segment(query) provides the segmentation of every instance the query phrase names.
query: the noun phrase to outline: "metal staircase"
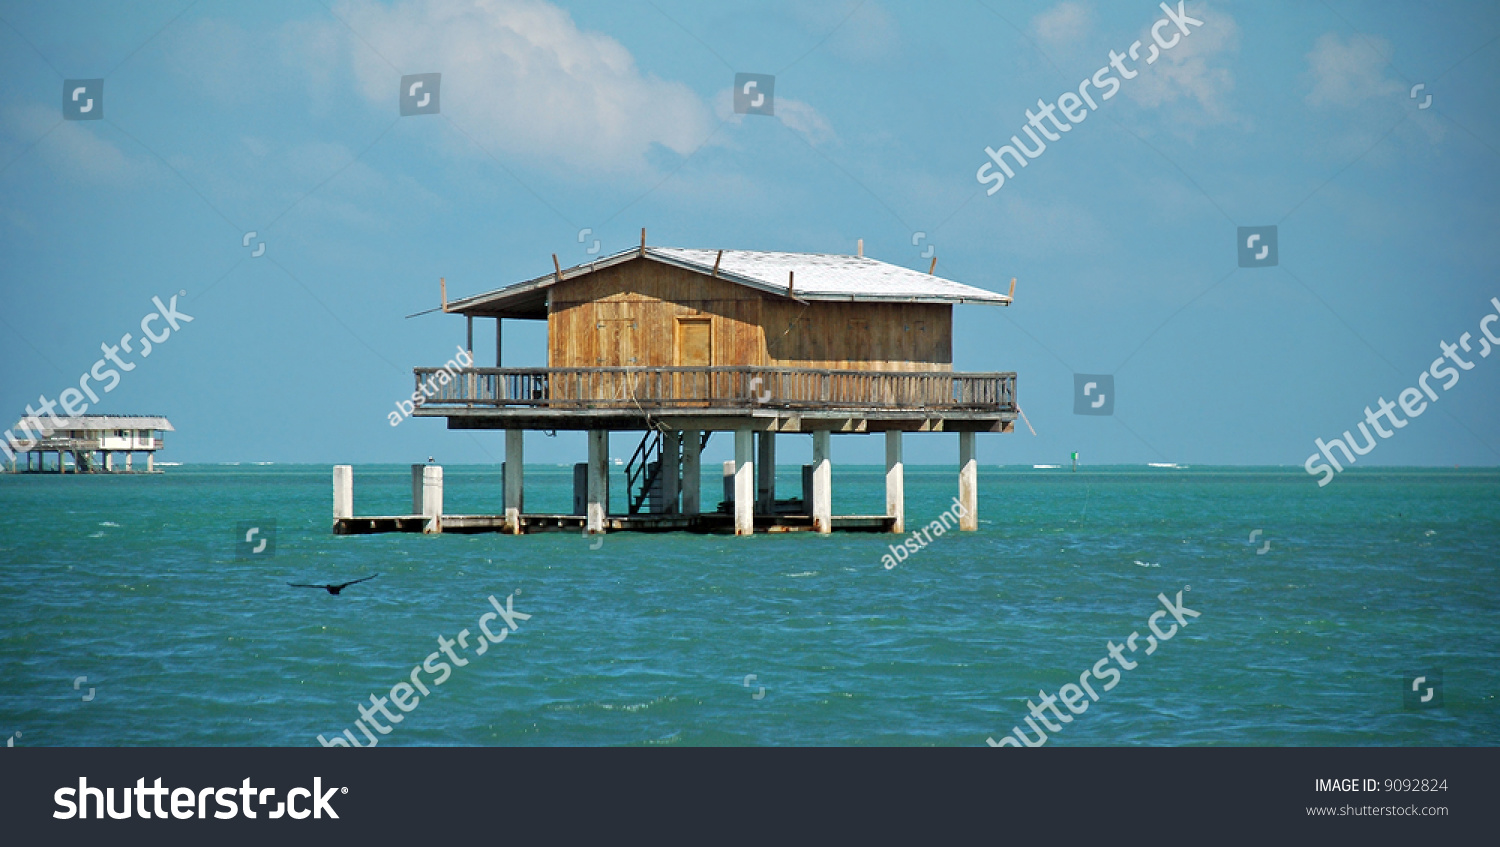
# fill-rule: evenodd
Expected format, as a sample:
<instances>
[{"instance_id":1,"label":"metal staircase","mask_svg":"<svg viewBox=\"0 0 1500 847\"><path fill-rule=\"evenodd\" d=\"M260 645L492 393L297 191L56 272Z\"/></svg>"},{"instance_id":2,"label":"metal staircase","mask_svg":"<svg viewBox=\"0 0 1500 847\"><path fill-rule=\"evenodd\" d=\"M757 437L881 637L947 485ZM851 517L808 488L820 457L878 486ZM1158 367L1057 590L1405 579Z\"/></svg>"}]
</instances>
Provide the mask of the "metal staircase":
<instances>
[{"instance_id":1,"label":"metal staircase","mask_svg":"<svg viewBox=\"0 0 1500 847\"><path fill-rule=\"evenodd\" d=\"M643 505L652 500L653 511L659 510L662 482L660 475L664 440L660 431L653 429L647 431L625 467L628 514L639 514ZM712 433L704 432L699 446L700 452L708 443ZM675 466L681 467L682 454L680 445Z\"/></svg>"}]
</instances>

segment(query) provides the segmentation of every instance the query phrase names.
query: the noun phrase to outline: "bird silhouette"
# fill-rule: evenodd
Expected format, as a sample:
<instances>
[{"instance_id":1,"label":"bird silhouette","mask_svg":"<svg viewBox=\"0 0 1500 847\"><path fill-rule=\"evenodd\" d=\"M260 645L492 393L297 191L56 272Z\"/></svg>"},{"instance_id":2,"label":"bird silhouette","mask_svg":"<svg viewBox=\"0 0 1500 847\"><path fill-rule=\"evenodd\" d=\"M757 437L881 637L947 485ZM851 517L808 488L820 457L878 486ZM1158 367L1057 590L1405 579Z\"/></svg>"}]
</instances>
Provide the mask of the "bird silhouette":
<instances>
[{"instance_id":1,"label":"bird silhouette","mask_svg":"<svg viewBox=\"0 0 1500 847\"><path fill-rule=\"evenodd\" d=\"M287 583L291 587L299 587L320 588L325 589L330 595L339 595L343 589L351 585L370 580L381 575L378 573L372 576L340 584L297 584Z\"/></svg>"}]
</instances>

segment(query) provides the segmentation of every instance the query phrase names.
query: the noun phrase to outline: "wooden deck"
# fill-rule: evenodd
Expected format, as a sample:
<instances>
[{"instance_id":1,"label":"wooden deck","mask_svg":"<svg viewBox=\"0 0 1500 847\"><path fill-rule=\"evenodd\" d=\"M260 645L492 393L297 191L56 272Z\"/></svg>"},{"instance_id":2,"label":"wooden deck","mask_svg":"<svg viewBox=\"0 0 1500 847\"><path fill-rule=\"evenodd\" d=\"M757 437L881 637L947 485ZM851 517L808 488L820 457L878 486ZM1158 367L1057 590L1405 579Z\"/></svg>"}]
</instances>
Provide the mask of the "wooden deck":
<instances>
[{"instance_id":1,"label":"wooden deck","mask_svg":"<svg viewBox=\"0 0 1500 847\"><path fill-rule=\"evenodd\" d=\"M981 373L872 371L735 366L729 367L469 368L442 385L437 368L415 368L416 387L431 394L412 414L422 417L447 417L451 429L646 429L661 421L681 430L728 430L744 428L775 432L974 431L1009 431L1017 414L1015 372Z\"/></svg>"},{"instance_id":2,"label":"wooden deck","mask_svg":"<svg viewBox=\"0 0 1500 847\"><path fill-rule=\"evenodd\" d=\"M734 534L734 514L717 512L697 515L668 514L612 515L605 520L605 532L666 532L681 531L712 534ZM418 515L337 518L334 522L334 533L340 535L360 535L397 532L422 533L430 518ZM505 515L443 515L440 519L442 533L472 534L508 532ZM522 534L546 532L583 533L586 525L585 515L525 514L521 516ZM812 519L808 514L755 515L755 531L770 533L814 531ZM890 532L895 519L887 516L844 515L831 517L833 531L883 533Z\"/></svg>"}]
</instances>

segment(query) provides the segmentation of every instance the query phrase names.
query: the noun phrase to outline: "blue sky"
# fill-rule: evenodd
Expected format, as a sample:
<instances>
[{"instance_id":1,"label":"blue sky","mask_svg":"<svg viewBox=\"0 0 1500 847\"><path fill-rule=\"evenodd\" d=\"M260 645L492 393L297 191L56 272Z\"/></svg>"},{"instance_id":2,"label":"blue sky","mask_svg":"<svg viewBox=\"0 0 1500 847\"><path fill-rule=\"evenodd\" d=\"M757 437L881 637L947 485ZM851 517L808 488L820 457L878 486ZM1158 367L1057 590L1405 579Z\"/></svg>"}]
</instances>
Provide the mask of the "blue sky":
<instances>
[{"instance_id":1,"label":"blue sky","mask_svg":"<svg viewBox=\"0 0 1500 847\"><path fill-rule=\"evenodd\" d=\"M1163 12L1152 2L770 3L705 4L680 0L587 4L464 0L0 4L0 266L3 270L0 405L10 415L67 387L171 294L191 317L94 407L94 412L167 414L175 425L164 461L496 462L501 436L449 432L433 419L390 425L386 415L412 388L411 368L446 361L465 331L458 316L403 317L437 305L440 275L453 297L482 292L582 260L595 237L606 253L634 244L643 225L653 245L851 253L861 237L870 256L925 271L929 244L947 277L1000 292L1019 279L1013 308L956 307L955 369L1018 371L1020 403L1035 430L980 438L984 464L1062 462L1076 449L1087 463L1303 464L1315 442L1355 427L1381 396L1393 402L1464 331L1476 335L1500 290L1495 239L1500 148L1500 11L1493 3L1188 3L1188 14L1204 22L990 196L975 177L988 147L1007 143L1040 99L1054 102L1149 32ZM1500 462L1500 362L1485 358L1361 464L1493 466ZM733 114L730 95L735 72L775 74L775 117ZM441 114L399 117L397 92L402 74L441 72ZM104 120L62 120L63 80L104 78ZM1074 373L1114 375L1114 415L1074 415ZM1277 226L1279 265L1239 268L1237 226ZM544 326L507 321L506 365L544 365ZM585 455L581 435L528 440L529 461L573 462ZM909 463L955 462L954 436L909 437ZM880 462L877 438L835 438L837 462ZM808 438L788 438L781 461L806 461ZM492 350L490 322L481 321L475 348Z\"/></svg>"}]
</instances>

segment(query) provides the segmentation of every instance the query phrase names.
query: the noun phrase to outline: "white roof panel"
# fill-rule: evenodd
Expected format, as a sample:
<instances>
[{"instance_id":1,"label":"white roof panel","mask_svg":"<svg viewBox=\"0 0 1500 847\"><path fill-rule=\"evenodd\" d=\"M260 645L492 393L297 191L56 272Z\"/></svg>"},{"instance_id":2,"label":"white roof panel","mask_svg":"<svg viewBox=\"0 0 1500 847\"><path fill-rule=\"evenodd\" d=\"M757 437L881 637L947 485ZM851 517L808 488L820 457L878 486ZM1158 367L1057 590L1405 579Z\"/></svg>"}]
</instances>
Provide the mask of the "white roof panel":
<instances>
[{"instance_id":1,"label":"white roof panel","mask_svg":"<svg viewBox=\"0 0 1500 847\"><path fill-rule=\"evenodd\" d=\"M175 431L166 418L161 416L107 415L97 416L59 417L60 426L53 426L50 418L42 414L38 419L49 431L138 430L152 430ZM22 421L12 428L14 430L21 426Z\"/></svg>"},{"instance_id":2,"label":"white roof panel","mask_svg":"<svg viewBox=\"0 0 1500 847\"><path fill-rule=\"evenodd\" d=\"M776 291L785 291L790 277L793 283L795 296L816 300L870 300L960 303L967 302L1008 304L1006 296L932 275L868 258L843 255L731 250L724 250L719 261L719 275L730 280L753 284ZM720 251L669 247L647 248L648 255L711 273Z\"/></svg>"},{"instance_id":3,"label":"white roof panel","mask_svg":"<svg viewBox=\"0 0 1500 847\"><path fill-rule=\"evenodd\" d=\"M645 257L711 276L718 262L717 277L774 294L787 296L789 279L794 283L790 295L805 300L843 300L873 302L978 303L1010 305L1008 296L869 258L843 255L735 250L717 250L665 247L646 247ZM505 309L539 311L545 315L545 291L557 282L557 274L549 273L505 288L449 302L449 311L474 314L502 314ZM567 280L641 257L640 248L634 248L563 270L560 275Z\"/></svg>"}]
</instances>

